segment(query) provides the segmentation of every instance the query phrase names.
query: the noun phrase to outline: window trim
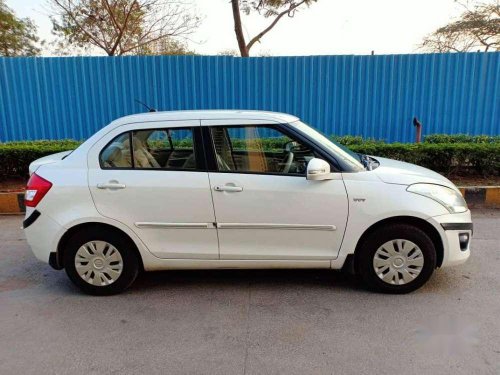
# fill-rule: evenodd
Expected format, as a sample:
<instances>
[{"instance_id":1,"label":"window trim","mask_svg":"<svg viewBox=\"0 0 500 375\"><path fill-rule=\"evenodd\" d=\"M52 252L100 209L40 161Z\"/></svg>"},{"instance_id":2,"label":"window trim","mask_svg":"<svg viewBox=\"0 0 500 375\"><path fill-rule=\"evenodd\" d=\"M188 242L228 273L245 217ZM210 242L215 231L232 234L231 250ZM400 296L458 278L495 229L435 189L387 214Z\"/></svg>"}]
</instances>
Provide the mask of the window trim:
<instances>
[{"instance_id":1,"label":"window trim","mask_svg":"<svg viewBox=\"0 0 500 375\"><path fill-rule=\"evenodd\" d=\"M286 126L286 124L274 123L276 124L269 123L271 124L244 124L206 125L201 127L207 129L204 133L209 137L209 141L204 143L210 148L206 154L209 164L211 164L213 169L209 169L210 172L214 172L228 174L240 174L263 175L267 175L289 177L298 177L305 178L307 175L302 174L271 172L238 171L225 171L219 170L216 158L215 145L211 130L213 128L226 128L253 127L264 127L273 129L278 131L289 137L295 141L299 141L306 146L310 148L313 153L317 154L327 161L333 169L332 173L340 173L341 171L336 160L330 155L325 152L301 133L293 130Z\"/></svg>"},{"instance_id":2,"label":"window trim","mask_svg":"<svg viewBox=\"0 0 500 375\"><path fill-rule=\"evenodd\" d=\"M206 163L203 143L200 126L184 126L182 127L159 127L135 129L131 129L123 132L113 137L100 151L98 155L98 162L101 170L114 170L125 171L129 170L148 171L171 171L194 172L207 172L207 168ZM193 137L193 150L195 155L196 167L195 169L174 168L139 168L135 167L135 161L133 155L133 150L132 133L139 131L147 131L150 130L166 130L164 131L173 130L191 130ZM131 167L106 167L103 165L101 156L108 146L117 138L128 133L131 151ZM198 142L200 146L196 146Z\"/></svg>"}]
</instances>

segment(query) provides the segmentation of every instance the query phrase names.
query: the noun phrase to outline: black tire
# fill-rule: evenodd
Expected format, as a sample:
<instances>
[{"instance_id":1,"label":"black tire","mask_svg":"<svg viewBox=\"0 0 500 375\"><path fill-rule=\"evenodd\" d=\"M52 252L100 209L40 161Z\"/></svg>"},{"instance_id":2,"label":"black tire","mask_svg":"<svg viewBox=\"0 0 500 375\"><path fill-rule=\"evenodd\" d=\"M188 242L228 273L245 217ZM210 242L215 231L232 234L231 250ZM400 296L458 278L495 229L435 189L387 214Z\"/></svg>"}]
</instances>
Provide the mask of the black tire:
<instances>
[{"instance_id":1,"label":"black tire","mask_svg":"<svg viewBox=\"0 0 500 375\"><path fill-rule=\"evenodd\" d=\"M419 288L427 282L436 267L436 249L430 237L421 229L411 225L403 224L392 224L375 231L368 235L363 242L355 255L356 263L356 272L366 287L373 291L395 294L402 294L411 292ZM402 285L391 284L381 279L377 274L373 265L375 254L378 248L387 242L395 239L402 239L412 242L419 247L423 255L424 263L421 272L411 281Z\"/></svg>"},{"instance_id":2,"label":"black tire","mask_svg":"<svg viewBox=\"0 0 500 375\"><path fill-rule=\"evenodd\" d=\"M101 228L93 228L80 231L74 234L68 241L64 253L64 266L67 274L71 281L80 288L83 292L93 295L111 295L120 293L130 286L137 277L139 270L139 261L135 246L130 239L117 231ZM114 246L121 256L123 261L123 267L121 273L115 281L108 285L100 286L93 285L83 279L76 270L75 261L76 254L79 248L90 241L104 241Z\"/></svg>"}]
</instances>

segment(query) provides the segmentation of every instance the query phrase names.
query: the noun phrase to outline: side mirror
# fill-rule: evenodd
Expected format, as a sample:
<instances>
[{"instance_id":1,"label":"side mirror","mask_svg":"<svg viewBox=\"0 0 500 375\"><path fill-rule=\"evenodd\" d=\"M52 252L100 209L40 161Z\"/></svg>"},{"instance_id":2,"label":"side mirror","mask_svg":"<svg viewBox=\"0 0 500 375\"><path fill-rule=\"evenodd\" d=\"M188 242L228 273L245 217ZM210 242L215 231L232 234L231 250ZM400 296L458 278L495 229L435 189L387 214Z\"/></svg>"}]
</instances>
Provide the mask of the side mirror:
<instances>
[{"instance_id":1,"label":"side mirror","mask_svg":"<svg viewBox=\"0 0 500 375\"><path fill-rule=\"evenodd\" d=\"M309 162L307 166L307 180L314 180L318 181L323 180L328 180L332 179L330 171L330 164L322 159L316 158L312 158Z\"/></svg>"}]
</instances>

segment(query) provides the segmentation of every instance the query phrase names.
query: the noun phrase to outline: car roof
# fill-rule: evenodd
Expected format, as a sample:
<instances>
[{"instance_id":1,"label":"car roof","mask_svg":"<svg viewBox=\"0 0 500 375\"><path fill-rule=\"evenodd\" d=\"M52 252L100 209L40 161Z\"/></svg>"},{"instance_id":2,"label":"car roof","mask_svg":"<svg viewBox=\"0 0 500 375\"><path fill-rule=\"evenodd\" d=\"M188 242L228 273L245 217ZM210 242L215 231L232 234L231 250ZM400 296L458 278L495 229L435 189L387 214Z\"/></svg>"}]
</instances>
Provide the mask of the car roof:
<instances>
[{"instance_id":1,"label":"car roof","mask_svg":"<svg viewBox=\"0 0 500 375\"><path fill-rule=\"evenodd\" d=\"M151 112L131 115L120 118L112 122L112 125L118 126L130 123L141 122L179 120L223 120L232 119L261 120L267 120L280 123L288 123L300 120L296 117L288 114L275 112L248 110L192 110L188 111L173 111Z\"/></svg>"}]
</instances>

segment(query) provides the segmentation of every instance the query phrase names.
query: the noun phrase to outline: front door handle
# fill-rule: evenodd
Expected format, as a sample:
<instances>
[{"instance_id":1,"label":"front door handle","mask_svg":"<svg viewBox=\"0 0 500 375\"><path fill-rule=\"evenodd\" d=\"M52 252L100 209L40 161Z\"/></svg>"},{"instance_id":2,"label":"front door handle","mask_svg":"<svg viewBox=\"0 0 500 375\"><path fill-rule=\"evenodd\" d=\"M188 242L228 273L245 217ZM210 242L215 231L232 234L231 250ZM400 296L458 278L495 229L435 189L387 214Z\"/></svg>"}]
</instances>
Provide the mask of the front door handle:
<instances>
[{"instance_id":1,"label":"front door handle","mask_svg":"<svg viewBox=\"0 0 500 375\"><path fill-rule=\"evenodd\" d=\"M229 185L219 186L221 185L213 187L215 188L213 189L216 191L224 192L222 191L231 192L241 192L243 191L243 187Z\"/></svg>"},{"instance_id":2,"label":"front door handle","mask_svg":"<svg viewBox=\"0 0 500 375\"><path fill-rule=\"evenodd\" d=\"M101 183L97 184L97 188L100 189L122 189L126 188L126 186L125 184L110 182L108 183Z\"/></svg>"}]
</instances>

